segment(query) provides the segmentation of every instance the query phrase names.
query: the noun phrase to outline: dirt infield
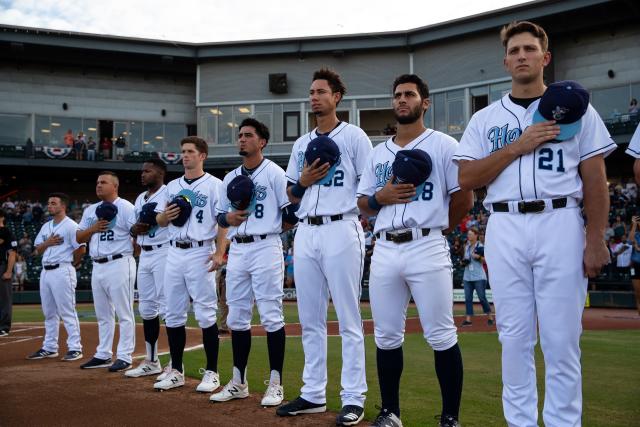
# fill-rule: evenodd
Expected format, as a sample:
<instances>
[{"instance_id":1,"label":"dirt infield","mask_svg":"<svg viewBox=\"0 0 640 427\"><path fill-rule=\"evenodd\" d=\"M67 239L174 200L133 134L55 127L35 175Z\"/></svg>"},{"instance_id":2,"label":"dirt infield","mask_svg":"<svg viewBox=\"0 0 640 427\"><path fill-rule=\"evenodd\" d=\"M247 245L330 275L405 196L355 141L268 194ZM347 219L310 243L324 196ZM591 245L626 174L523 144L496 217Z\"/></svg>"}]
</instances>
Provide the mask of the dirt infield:
<instances>
[{"instance_id":1,"label":"dirt infield","mask_svg":"<svg viewBox=\"0 0 640 427\"><path fill-rule=\"evenodd\" d=\"M0 426L31 425L181 425L196 423L210 423L217 425L253 426L257 425L306 426L333 426L335 414L330 413L282 419L276 416L273 410L259 407L260 394L254 393L247 400L227 402L223 405L208 404L208 395L194 392L197 380L187 379L187 385L181 389L160 393L152 391L153 378L129 379L120 374L109 373L104 369L84 371L77 368L83 361L63 362L57 359L38 361L26 361L25 356L39 348L44 330L42 324L16 324L9 337L0 338ZM640 316L633 310L587 309L583 321L584 329L640 329ZM83 323L82 334L86 357L92 355L97 343L97 324ZM458 329L461 333L496 330L487 325L484 316L476 316L473 326ZM189 328L187 334L187 347L196 346L201 342L200 330ZM144 354L142 328L138 325L136 355ZM418 319L407 319L407 333L421 331ZM287 334L291 336L300 334L300 325L287 325ZM167 351L166 338L161 334L159 348L161 352ZM329 334L338 334L337 322L329 322ZM371 335L373 328L372 321L365 321L365 331ZM254 335L264 334L261 327L254 328ZM458 316L455 323L459 325L465 317ZM64 328L61 328L61 343L65 340Z\"/></svg>"}]
</instances>

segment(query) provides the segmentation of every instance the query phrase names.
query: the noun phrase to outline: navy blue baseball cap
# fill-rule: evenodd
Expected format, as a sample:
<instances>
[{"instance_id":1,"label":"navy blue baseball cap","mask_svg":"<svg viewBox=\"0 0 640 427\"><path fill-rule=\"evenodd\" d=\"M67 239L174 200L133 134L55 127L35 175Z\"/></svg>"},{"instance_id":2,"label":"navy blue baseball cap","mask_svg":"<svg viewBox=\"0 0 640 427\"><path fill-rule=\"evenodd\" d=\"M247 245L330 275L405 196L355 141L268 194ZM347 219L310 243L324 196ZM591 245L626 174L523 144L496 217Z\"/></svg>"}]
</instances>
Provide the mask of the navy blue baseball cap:
<instances>
[{"instance_id":1,"label":"navy blue baseball cap","mask_svg":"<svg viewBox=\"0 0 640 427\"><path fill-rule=\"evenodd\" d=\"M143 205L140 212L139 217L139 222L153 226L157 225L156 217L157 213L155 211L157 204L156 202L151 202Z\"/></svg>"},{"instance_id":2,"label":"navy blue baseball cap","mask_svg":"<svg viewBox=\"0 0 640 427\"><path fill-rule=\"evenodd\" d=\"M329 137L325 135L320 135L312 140L308 145L305 154L305 158L307 165L311 165L316 159L320 159L319 164L329 163L330 168L326 176L313 184L322 185L331 181L334 175L340 160L340 150L337 144Z\"/></svg>"},{"instance_id":3,"label":"navy blue baseball cap","mask_svg":"<svg viewBox=\"0 0 640 427\"><path fill-rule=\"evenodd\" d=\"M417 187L425 183L432 171L432 160L428 153L419 149L401 150L397 152L394 162L392 164L392 168L395 184L404 183L412 184Z\"/></svg>"},{"instance_id":4,"label":"navy blue baseball cap","mask_svg":"<svg viewBox=\"0 0 640 427\"><path fill-rule=\"evenodd\" d=\"M105 220L110 222L108 229L115 227L116 218L118 211L118 209L116 205L112 203L104 200L101 204L96 207L96 217L100 220Z\"/></svg>"},{"instance_id":5,"label":"navy blue baseball cap","mask_svg":"<svg viewBox=\"0 0 640 427\"><path fill-rule=\"evenodd\" d=\"M170 204L174 204L178 206L180 210L178 217L174 218L171 222L174 226L178 227L182 227L186 223L190 216L192 211L192 202L187 195L183 194L179 194L174 197Z\"/></svg>"},{"instance_id":6,"label":"navy blue baseball cap","mask_svg":"<svg viewBox=\"0 0 640 427\"><path fill-rule=\"evenodd\" d=\"M242 175L238 175L231 180L227 187L227 197L231 203L231 207L235 210L245 210L252 211L255 206L255 186L252 180L248 176Z\"/></svg>"},{"instance_id":7,"label":"navy blue baseball cap","mask_svg":"<svg viewBox=\"0 0 640 427\"><path fill-rule=\"evenodd\" d=\"M581 119L588 109L589 103L589 92L581 85L577 82L568 80L554 83L548 86L539 103L538 108L533 117L533 124L551 120L555 120L556 124L560 126L560 133L555 139L558 141L563 141L571 138L577 134L581 128L582 123Z\"/></svg>"}]
</instances>

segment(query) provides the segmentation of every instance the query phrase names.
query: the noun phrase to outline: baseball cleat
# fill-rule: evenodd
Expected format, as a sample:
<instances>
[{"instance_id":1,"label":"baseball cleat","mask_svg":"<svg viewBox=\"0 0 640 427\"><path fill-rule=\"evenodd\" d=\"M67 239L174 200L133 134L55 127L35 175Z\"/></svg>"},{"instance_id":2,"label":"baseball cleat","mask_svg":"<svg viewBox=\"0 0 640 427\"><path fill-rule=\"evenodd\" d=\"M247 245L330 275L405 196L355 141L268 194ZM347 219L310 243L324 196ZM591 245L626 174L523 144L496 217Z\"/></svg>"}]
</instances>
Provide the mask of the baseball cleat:
<instances>
[{"instance_id":1,"label":"baseball cleat","mask_svg":"<svg viewBox=\"0 0 640 427\"><path fill-rule=\"evenodd\" d=\"M131 367L131 363L125 361L121 359L116 359L116 361L108 368L109 372L116 372L123 371Z\"/></svg>"},{"instance_id":2,"label":"baseball cleat","mask_svg":"<svg viewBox=\"0 0 640 427\"><path fill-rule=\"evenodd\" d=\"M345 405L341 410L336 419L336 425L341 426L353 426L358 424L363 419L364 415L364 408L356 405Z\"/></svg>"},{"instance_id":3,"label":"baseball cleat","mask_svg":"<svg viewBox=\"0 0 640 427\"><path fill-rule=\"evenodd\" d=\"M73 361L81 359L83 357L83 353L81 351L73 350L69 350L61 360L64 361Z\"/></svg>"},{"instance_id":4,"label":"baseball cleat","mask_svg":"<svg viewBox=\"0 0 640 427\"><path fill-rule=\"evenodd\" d=\"M449 415L444 414L440 417L439 426L440 427L461 427L460 423L458 422L457 418Z\"/></svg>"},{"instance_id":5,"label":"baseball cleat","mask_svg":"<svg viewBox=\"0 0 640 427\"><path fill-rule=\"evenodd\" d=\"M473 322L465 320L461 323L462 328L463 327L471 326Z\"/></svg>"},{"instance_id":6,"label":"baseball cleat","mask_svg":"<svg viewBox=\"0 0 640 427\"><path fill-rule=\"evenodd\" d=\"M281 404L284 396L283 388L280 384L272 383L267 380L264 382L268 386L264 395L261 402L261 406L277 406Z\"/></svg>"},{"instance_id":7,"label":"baseball cleat","mask_svg":"<svg viewBox=\"0 0 640 427\"><path fill-rule=\"evenodd\" d=\"M162 380L155 383L153 388L159 391L169 390L173 388L184 386L185 384L184 374L178 371L179 370L172 369L170 373Z\"/></svg>"},{"instance_id":8,"label":"baseball cleat","mask_svg":"<svg viewBox=\"0 0 640 427\"><path fill-rule=\"evenodd\" d=\"M299 397L294 400L289 402L288 403L277 408L276 414L280 416L293 416L301 414L305 414L318 413L326 412L326 404L315 404L306 400L301 397Z\"/></svg>"},{"instance_id":9,"label":"baseball cleat","mask_svg":"<svg viewBox=\"0 0 640 427\"><path fill-rule=\"evenodd\" d=\"M220 386L220 382L218 373L208 370L203 369L205 368L200 368L199 373L203 375L202 381L200 383L196 388L196 392L207 393L211 393Z\"/></svg>"},{"instance_id":10,"label":"baseball cleat","mask_svg":"<svg viewBox=\"0 0 640 427\"><path fill-rule=\"evenodd\" d=\"M230 382L225 385L221 391L215 393L210 396L210 402L223 402L228 401L234 399L238 399L247 398L249 395L248 384L235 384L232 379Z\"/></svg>"},{"instance_id":11,"label":"baseball cleat","mask_svg":"<svg viewBox=\"0 0 640 427\"><path fill-rule=\"evenodd\" d=\"M39 350L27 356L26 359L31 360L38 360L46 358L54 358L58 356L58 353L45 350L46 349L39 349Z\"/></svg>"},{"instance_id":12,"label":"baseball cleat","mask_svg":"<svg viewBox=\"0 0 640 427\"><path fill-rule=\"evenodd\" d=\"M156 381L161 381L163 380L171 373L172 369L172 364L170 360L169 362L163 369L161 374L156 377ZM183 364L182 370L184 373L184 366Z\"/></svg>"},{"instance_id":13,"label":"baseball cleat","mask_svg":"<svg viewBox=\"0 0 640 427\"><path fill-rule=\"evenodd\" d=\"M111 364L111 359L109 358L105 359L101 359L94 357L87 362L81 365L80 366L81 369L87 369L106 368L110 366Z\"/></svg>"},{"instance_id":14,"label":"baseball cleat","mask_svg":"<svg viewBox=\"0 0 640 427\"><path fill-rule=\"evenodd\" d=\"M387 411L386 409L382 409L377 417L370 426L373 427L402 427L402 423L400 419L392 412Z\"/></svg>"},{"instance_id":15,"label":"baseball cleat","mask_svg":"<svg viewBox=\"0 0 640 427\"><path fill-rule=\"evenodd\" d=\"M9 335L9 332L5 330L0 330L0 337L5 337Z\"/></svg>"},{"instance_id":16,"label":"baseball cleat","mask_svg":"<svg viewBox=\"0 0 640 427\"><path fill-rule=\"evenodd\" d=\"M159 361L153 362L149 360L145 359L135 368L125 371L124 375L127 377L134 378L162 373L163 370Z\"/></svg>"}]
</instances>

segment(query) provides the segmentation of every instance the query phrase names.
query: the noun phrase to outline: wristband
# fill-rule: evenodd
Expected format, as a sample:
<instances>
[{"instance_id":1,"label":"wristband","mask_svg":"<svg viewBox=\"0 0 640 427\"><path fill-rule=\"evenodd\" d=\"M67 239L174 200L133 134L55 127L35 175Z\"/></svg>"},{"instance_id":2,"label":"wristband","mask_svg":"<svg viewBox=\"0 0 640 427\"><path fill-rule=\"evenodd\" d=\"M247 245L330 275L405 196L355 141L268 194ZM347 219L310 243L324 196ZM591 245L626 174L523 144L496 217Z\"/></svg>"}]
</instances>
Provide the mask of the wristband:
<instances>
[{"instance_id":1,"label":"wristband","mask_svg":"<svg viewBox=\"0 0 640 427\"><path fill-rule=\"evenodd\" d=\"M375 211L379 211L382 209L383 205L380 204L377 200L374 193L374 195L368 197L367 203L369 208Z\"/></svg>"},{"instance_id":2,"label":"wristband","mask_svg":"<svg viewBox=\"0 0 640 427\"><path fill-rule=\"evenodd\" d=\"M227 222L226 215L225 213L219 213L216 219L219 226L223 228L229 228L230 226L231 225Z\"/></svg>"},{"instance_id":3,"label":"wristband","mask_svg":"<svg viewBox=\"0 0 640 427\"><path fill-rule=\"evenodd\" d=\"M307 187L302 186L299 182L298 182L291 187L291 194L295 197L299 199L301 199L306 191Z\"/></svg>"}]
</instances>

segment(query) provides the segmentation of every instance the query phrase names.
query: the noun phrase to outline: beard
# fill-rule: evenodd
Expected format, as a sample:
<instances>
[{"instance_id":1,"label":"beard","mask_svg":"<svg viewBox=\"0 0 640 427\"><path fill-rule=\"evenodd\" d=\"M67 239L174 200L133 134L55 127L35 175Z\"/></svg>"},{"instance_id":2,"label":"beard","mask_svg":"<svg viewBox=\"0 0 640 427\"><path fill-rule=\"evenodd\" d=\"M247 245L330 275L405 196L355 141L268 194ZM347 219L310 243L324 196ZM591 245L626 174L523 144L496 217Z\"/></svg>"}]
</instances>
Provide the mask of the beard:
<instances>
[{"instance_id":1,"label":"beard","mask_svg":"<svg viewBox=\"0 0 640 427\"><path fill-rule=\"evenodd\" d=\"M239 150L239 155L244 157L248 155L249 153L247 151L241 150L240 152Z\"/></svg>"},{"instance_id":2,"label":"beard","mask_svg":"<svg viewBox=\"0 0 640 427\"><path fill-rule=\"evenodd\" d=\"M394 116L398 123L403 125L415 123L417 121L422 117L423 112L422 105L418 105L418 106L410 111L408 115L402 116L398 115L394 110Z\"/></svg>"}]
</instances>

